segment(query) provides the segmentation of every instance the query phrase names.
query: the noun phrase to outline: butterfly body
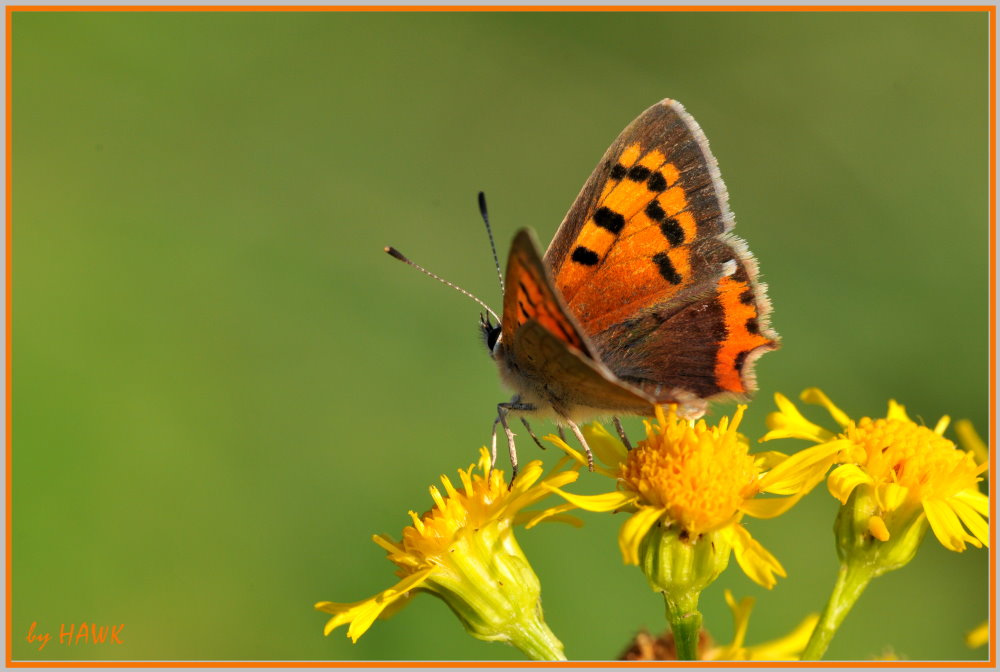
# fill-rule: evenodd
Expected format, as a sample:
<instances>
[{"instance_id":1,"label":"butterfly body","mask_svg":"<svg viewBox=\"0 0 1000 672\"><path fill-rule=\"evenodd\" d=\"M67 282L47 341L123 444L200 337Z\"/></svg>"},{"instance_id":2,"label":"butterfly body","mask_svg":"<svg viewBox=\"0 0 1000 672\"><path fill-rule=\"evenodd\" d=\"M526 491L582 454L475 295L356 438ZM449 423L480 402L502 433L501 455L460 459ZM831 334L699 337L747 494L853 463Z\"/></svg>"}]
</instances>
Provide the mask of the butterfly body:
<instances>
[{"instance_id":1,"label":"butterfly body","mask_svg":"<svg viewBox=\"0 0 1000 672\"><path fill-rule=\"evenodd\" d=\"M676 403L684 416L700 417L712 399L746 399L755 389L753 364L762 353L778 347L778 336L769 326L770 305L763 284L757 282L757 264L743 241L729 232L735 223L728 207L728 195L702 130L678 102L665 99L642 113L612 144L579 194L543 257L530 231L521 229L514 238L507 264L502 316L498 327L484 322L483 331L504 383L515 391L514 399L499 405L496 423L504 426L516 469L513 435L505 421L508 414L548 416L569 427L583 440L576 423L595 417L626 414L651 415L655 404Z\"/></svg>"}]
</instances>

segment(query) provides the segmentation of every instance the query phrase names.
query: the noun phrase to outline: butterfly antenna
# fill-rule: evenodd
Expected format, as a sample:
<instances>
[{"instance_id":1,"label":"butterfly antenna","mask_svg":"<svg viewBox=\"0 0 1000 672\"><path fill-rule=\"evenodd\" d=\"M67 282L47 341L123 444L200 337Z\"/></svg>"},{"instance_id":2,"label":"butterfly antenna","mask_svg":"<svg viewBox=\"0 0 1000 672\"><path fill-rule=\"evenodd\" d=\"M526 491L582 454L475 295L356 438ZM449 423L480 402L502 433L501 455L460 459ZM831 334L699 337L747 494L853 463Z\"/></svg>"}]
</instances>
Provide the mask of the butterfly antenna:
<instances>
[{"instance_id":1,"label":"butterfly antenna","mask_svg":"<svg viewBox=\"0 0 1000 672\"><path fill-rule=\"evenodd\" d=\"M478 201L481 214L487 231L498 276L502 294L504 291L504 281L499 262L494 239L489 221L484 191L480 191L478 195Z\"/></svg>"},{"instance_id":2,"label":"butterfly antenna","mask_svg":"<svg viewBox=\"0 0 1000 672\"><path fill-rule=\"evenodd\" d=\"M388 246L384 248L386 253L427 275L456 290L474 300L493 316L498 323L501 321L499 316L484 302L468 291L454 284L431 272L414 262L393 247Z\"/></svg>"}]
</instances>

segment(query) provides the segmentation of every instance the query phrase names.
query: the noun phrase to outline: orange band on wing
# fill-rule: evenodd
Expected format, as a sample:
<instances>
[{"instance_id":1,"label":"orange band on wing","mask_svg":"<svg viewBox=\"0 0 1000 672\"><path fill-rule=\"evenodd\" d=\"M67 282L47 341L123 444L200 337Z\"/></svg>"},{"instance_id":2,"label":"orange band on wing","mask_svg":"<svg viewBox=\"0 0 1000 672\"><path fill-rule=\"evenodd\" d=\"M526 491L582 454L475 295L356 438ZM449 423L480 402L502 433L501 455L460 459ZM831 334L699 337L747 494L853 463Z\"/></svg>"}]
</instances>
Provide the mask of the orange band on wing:
<instances>
[{"instance_id":1,"label":"orange band on wing","mask_svg":"<svg viewBox=\"0 0 1000 672\"><path fill-rule=\"evenodd\" d=\"M637 305L667 299L692 280L690 254L686 246L697 238L697 223L688 206L684 190L679 183L680 173L675 165L670 164L662 151L654 149L643 155L641 146L635 142L624 150L608 173L608 179L602 188L602 195L572 244L569 257L559 270L555 283L565 300L571 304L588 332L599 333L616 322L623 313L636 310Z\"/></svg>"},{"instance_id":2,"label":"orange band on wing","mask_svg":"<svg viewBox=\"0 0 1000 672\"><path fill-rule=\"evenodd\" d=\"M753 291L748 283L735 280L730 277L723 277L718 284L718 299L722 307L727 335L720 344L716 364L716 375L718 384L725 390L741 394L746 392L741 375L746 358L754 349L774 343L772 340L761 334L758 322L758 313Z\"/></svg>"},{"instance_id":3,"label":"orange band on wing","mask_svg":"<svg viewBox=\"0 0 1000 672\"><path fill-rule=\"evenodd\" d=\"M618 162L627 167L632 166L640 156L642 151L641 147L639 143L633 143L624 150L620 156Z\"/></svg>"},{"instance_id":4,"label":"orange band on wing","mask_svg":"<svg viewBox=\"0 0 1000 672\"><path fill-rule=\"evenodd\" d=\"M555 283L566 301L574 302L579 291L589 295L606 261L616 265L624 260L631 268L629 274L644 273L649 263L656 255L693 239L696 234L694 219L688 214L682 221L671 219L686 207L684 192L677 184L679 173L675 165L665 163L667 159L662 151L655 148L644 155L640 143L632 143L621 153L609 171L598 202L578 232L567 260L559 270ZM611 297L604 297L595 302L588 296L578 298L594 308L588 314L601 309L601 301ZM631 294L649 295L645 287L633 284ZM612 279L612 286L621 289L620 279ZM663 224L664 218L671 218L670 222ZM673 288L666 288L667 293L672 293ZM656 282L652 276L646 280ZM624 295L617 299L628 300Z\"/></svg>"}]
</instances>

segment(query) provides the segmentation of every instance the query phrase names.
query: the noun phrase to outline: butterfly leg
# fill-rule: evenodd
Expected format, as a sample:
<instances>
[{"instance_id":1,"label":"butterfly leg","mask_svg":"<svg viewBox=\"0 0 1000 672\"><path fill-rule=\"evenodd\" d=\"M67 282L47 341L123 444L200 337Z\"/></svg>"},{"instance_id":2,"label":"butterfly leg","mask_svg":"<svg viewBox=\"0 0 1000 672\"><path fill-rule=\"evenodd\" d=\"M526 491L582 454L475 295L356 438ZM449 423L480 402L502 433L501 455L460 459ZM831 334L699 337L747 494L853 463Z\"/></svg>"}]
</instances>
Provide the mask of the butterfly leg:
<instances>
[{"instance_id":1,"label":"butterfly leg","mask_svg":"<svg viewBox=\"0 0 1000 672\"><path fill-rule=\"evenodd\" d=\"M627 450L632 450L632 446L625 432L620 420L617 416L613 416L613 422L618 433L621 439Z\"/></svg>"},{"instance_id":2,"label":"butterfly leg","mask_svg":"<svg viewBox=\"0 0 1000 672\"><path fill-rule=\"evenodd\" d=\"M590 448L580 429L577 424L565 418L565 421L569 426L577 438L580 442L586 453L588 461L588 467L590 471L594 471L594 459Z\"/></svg>"},{"instance_id":3,"label":"butterfly leg","mask_svg":"<svg viewBox=\"0 0 1000 672\"><path fill-rule=\"evenodd\" d=\"M557 425L557 431L560 438L565 442L566 438L564 430L562 426L561 425Z\"/></svg>"},{"instance_id":4,"label":"butterfly leg","mask_svg":"<svg viewBox=\"0 0 1000 672\"><path fill-rule=\"evenodd\" d=\"M521 420L522 423L525 427L531 437L539 448L545 450L546 446L541 443L537 436L536 436L526 418L522 417Z\"/></svg>"},{"instance_id":5,"label":"butterfly leg","mask_svg":"<svg viewBox=\"0 0 1000 672\"><path fill-rule=\"evenodd\" d=\"M490 470L492 471L495 465L497 457L497 426L500 422L500 416L498 415L494 422L492 427L491 444L491 457Z\"/></svg>"},{"instance_id":6,"label":"butterfly leg","mask_svg":"<svg viewBox=\"0 0 1000 672\"><path fill-rule=\"evenodd\" d=\"M510 411L531 411L536 410L535 405L519 402L517 396L510 402L503 402L497 405L498 416L494 422L492 439L493 445L494 461L495 461L496 427L498 422L503 428L507 437L509 451L512 467L511 486L516 477L518 470L517 456L513 433L507 421L507 416Z\"/></svg>"}]
</instances>

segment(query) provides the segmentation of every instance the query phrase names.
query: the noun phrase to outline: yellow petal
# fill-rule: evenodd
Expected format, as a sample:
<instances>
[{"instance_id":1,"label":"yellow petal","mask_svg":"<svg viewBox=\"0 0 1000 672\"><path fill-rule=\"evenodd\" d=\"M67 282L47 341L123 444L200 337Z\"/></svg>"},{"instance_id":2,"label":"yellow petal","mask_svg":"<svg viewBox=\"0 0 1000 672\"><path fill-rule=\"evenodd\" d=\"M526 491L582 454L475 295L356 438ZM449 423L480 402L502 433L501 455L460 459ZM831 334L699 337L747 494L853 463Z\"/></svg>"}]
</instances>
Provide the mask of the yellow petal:
<instances>
[{"instance_id":1,"label":"yellow petal","mask_svg":"<svg viewBox=\"0 0 1000 672\"><path fill-rule=\"evenodd\" d=\"M954 498L959 500L971 506L976 512L985 517L989 517L991 512L989 501L989 497L977 489L967 489L956 494Z\"/></svg>"},{"instance_id":2,"label":"yellow petal","mask_svg":"<svg viewBox=\"0 0 1000 672\"><path fill-rule=\"evenodd\" d=\"M365 600L352 603L319 602L315 604L316 609L333 615L324 628L324 634L327 635L337 627L346 623L351 623L347 635L355 642L363 635L378 616L396 601L406 597L409 591L419 586L437 568L431 567L401 579L396 585Z\"/></svg>"},{"instance_id":3,"label":"yellow petal","mask_svg":"<svg viewBox=\"0 0 1000 672\"><path fill-rule=\"evenodd\" d=\"M766 422L767 426L772 428L757 441L762 443L777 439L796 438L804 438L818 443L818 438L813 436L803 437L801 433L785 426L782 422L782 417L780 413L773 412L766 417Z\"/></svg>"},{"instance_id":4,"label":"yellow petal","mask_svg":"<svg viewBox=\"0 0 1000 672\"><path fill-rule=\"evenodd\" d=\"M989 547L989 526L982 516L970 506L962 501L953 498L950 502L952 508L958 516L964 525L978 540L984 546Z\"/></svg>"},{"instance_id":5,"label":"yellow petal","mask_svg":"<svg viewBox=\"0 0 1000 672\"><path fill-rule=\"evenodd\" d=\"M563 451L579 464L583 466L590 466L586 456L569 446L565 441L555 434L550 434L543 437L543 439L553 444ZM611 478L617 478L617 469L612 470L600 464L595 464L595 472Z\"/></svg>"},{"instance_id":6,"label":"yellow petal","mask_svg":"<svg viewBox=\"0 0 1000 672\"><path fill-rule=\"evenodd\" d=\"M791 633L783 637L760 644L748 647L747 651L749 660L758 661L785 661L798 660L802 652L805 648L820 618L819 614L808 615Z\"/></svg>"},{"instance_id":7,"label":"yellow petal","mask_svg":"<svg viewBox=\"0 0 1000 672\"><path fill-rule=\"evenodd\" d=\"M910 489L895 482L881 483L876 490L876 499L880 507L884 511L893 511L900 507L906 500Z\"/></svg>"},{"instance_id":8,"label":"yellow petal","mask_svg":"<svg viewBox=\"0 0 1000 672\"><path fill-rule=\"evenodd\" d=\"M595 457L609 470L617 470L618 466L627 458L627 450L619 438L611 435L600 423L594 422L584 426L582 431Z\"/></svg>"},{"instance_id":9,"label":"yellow petal","mask_svg":"<svg viewBox=\"0 0 1000 672\"><path fill-rule=\"evenodd\" d=\"M752 538L748 531L738 523L726 528L730 533L734 554L739 565L750 579L762 586L769 589L776 584L775 574L784 577L788 575L777 559L758 542Z\"/></svg>"},{"instance_id":10,"label":"yellow petal","mask_svg":"<svg viewBox=\"0 0 1000 672\"><path fill-rule=\"evenodd\" d=\"M526 529L530 528L542 522L549 523L562 523L570 525L577 528L581 528L584 524L583 520L573 515L562 513L553 513L540 518L536 518L529 517L527 520ZM517 516L515 516L515 522L517 522Z\"/></svg>"},{"instance_id":11,"label":"yellow petal","mask_svg":"<svg viewBox=\"0 0 1000 672\"><path fill-rule=\"evenodd\" d=\"M489 472L492 466L492 456L490 451L484 446L480 447L478 464L479 470L484 474ZM468 471L474 469L471 464Z\"/></svg>"},{"instance_id":12,"label":"yellow petal","mask_svg":"<svg viewBox=\"0 0 1000 672\"><path fill-rule=\"evenodd\" d=\"M923 508L932 530L940 542L945 548L958 552L964 551L966 542L972 543L976 546L980 545L977 539L966 534L958 517L953 510L946 502L939 500L923 500Z\"/></svg>"},{"instance_id":13,"label":"yellow petal","mask_svg":"<svg viewBox=\"0 0 1000 672\"><path fill-rule=\"evenodd\" d=\"M972 423L968 419L963 419L956 422L955 427L955 432L963 448L967 451L971 451L975 457L977 464L987 463L989 459L988 449L985 443L976 431Z\"/></svg>"},{"instance_id":14,"label":"yellow petal","mask_svg":"<svg viewBox=\"0 0 1000 672\"><path fill-rule=\"evenodd\" d=\"M872 516L869 520L868 530L871 535L877 539L884 542L889 540L890 534L888 529L883 519L878 516Z\"/></svg>"},{"instance_id":15,"label":"yellow petal","mask_svg":"<svg viewBox=\"0 0 1000 672\"><path fill-rule=\"evenodd\" d=\"M403 547L390 539L387 535L376 534L371 538L375 543L390 553L398 553L403 551Z\"/></svg>"},{"instance_id":16,"label":"yellow petal","mask_svg":"<svg viewBox=\"0 0 1000 672\"><path fill-rule=\"evenodd\" d=\"M637 512L632 515L625 522L620 530L618 540L624 563L628 565L638 565L639 561L638 554L639 545L651 528L657 522L664 512L662 508L647 506L639 507Z\"/></svg>"},{"instance_id":17,"label":"yellow petal","mask_svg":"<svg viewBox=\"0 0 1000 672\"><path fill-rule=\"evenodd\" d=\"M558 435L550 433L542 438L554 445L578 462L583 464L587 464L587 460L582 454L571 447L560 437Z\"/></svg>"},{"instance_id":18,"label":"yellow petal","mask_svg":"<svg viewBox=\"0 0 1000 672\"><path fill-rule=\"evenodd\" d=\"M534 487L534 483L542 476L542 463L536 460L530 463L526 472L519 475L508 495L509 500L506 509L505 515L514 515L521 510L549 496L551 492L543 487ZM580 476L576 470L567 470L547 478L545 485L551 488L558 488L573 482Z\"/></svg>"},{"instance_id":19,"label":"yellow petal","mask_svg":"<svg viewBox=\"0 0 1000 672\"><path fill-rule=\"evenodd\" d=\"M827 480L827 485L830 493L842 503L846 504L848 498L855 488L860 485L875 483L872 479L864 470L853 464L846 464L838 467L830 474Z\"/></svg>"},{"instance_id":20,"label":"yellow petal","mask_svg":"<svg viewBox=\"0 0 1000 672\"><path fill-rule=\"evenodd\" d=\"M803 391L800 396L801 400L806 403L822 405L830 414L837 423L843 427L847 426L851 421L850 417L835 405L832 402L825 393L818 388L813 387Z\"/></svg>"},{"instance_id":21,"label":"yellow petal","mask_svg":"<svg viewBox=\"0 0 1000 672\"><path fill-rule=\"evenodd\" d=\"M539 489L534 493L530 492L532 487L542 475L544 471L543 463L539 460L533 460L526 465L520 468L518 475L508 492L508 498L511 502L523 498L527 493L531 501L536 500L542 493ZM531 502L521 502L519 506L515 506L515 508L521 508Z\"/></svg>"},{"instance_id":22,"label":"yellow petal","mask_svg":"<svg viewBox=\"0 0 1000 672\"><path fill-rule=\"evenodd\" d=\"M762 519L768 519L776 517L786 512L796 504L805 493L801 493L791 497L757 498L745 500L738 508L742 512L752 517Z\"/></svg>"},{"instance_id":23,"label":"yellow petal","mask_svg":"<svg viewBox=\"0 0 1000 672\"><path fill-rule=\"evenodd\" d=\"M971 648L977 648L989 643L990 631L989 621L985 621L967 634L965 640L967 646Z\"/></svg>"},{"instance_id":24,"label":"yellow petal","mask_svg":"<svg viewBox=\"0 0 1000 672\"><path fill-rule=\"evenodd\" d=\"M788 459L788 455L779 451L763 451L758 453L753 454L754 459L754 463L762 472L767 471L772 469L785 460Z\"/></svg>"},{"instance_id":25,"label":"yellow petal","mask_svg":"<svg viewBox=\"0 0 1000 672\"><path fill-rule=\"evenodd\" d=\"M754 599L750 597L745 597L737 604L730 590L726 589L724 594L726 601L732 612L734 621L734 634L731 646L735 649L740 649L743 645L748 627L750 617L754 604Z\"/></svg>"},{"instance_id":26,"label":"yellow petal","mask_svg":"<svg viewBox=\"0 0 1000 672\"><path fill-rule=\"evenodd\" d=\"M577 527L583 526L583 522L574 516L568 516L562 515L567 511L577 508L574 504L568 502L555 506L551 507L541 511L533 511L521 512L515 515L514 520L514 525L524 525L527 530L542 522L565 522Z\"/></svg>"},{"instance_id":27,"label":"yellow petal","mask_svg":"<svg viewBox=\"0 0 1000 672\"><path fill-rule=\"evenodd\" d=\"M543 484L548 489L559 495L578 508L594 512L605 512L615 510L636 501L637 496L615 491L597 495L577 495L566 492L558 488Z\"/></svg>"},{"instance_id":28,"label":"yellow petal","mask_svg":"<svg viewBox=\"0 0 1000 672\"><path fill-rule=\"evenodd\" d=\"M890 420L893 419L903 420L908 422L912 422L906 413L904 406L899 404L894 400L890 400L888 406L886 418Z\"/></svg>"},{"instance_id":29,"label":"yellow petal","mask_svg":"<svg viewBox=\"0 0 1000 672\"><path fill-rule=\"evenodd\" d=\"M777 438L801 438L819 443L831 439L833 434L827 430L807 420L798 410L796 406L780 393L776 393L774 399L780 411L767 415L767 425L770 430L760 441L765 441Z\"/></svg>"},{"instance_id":30,"label":"yellow petal","mask_svg":"<svg viewBox=\"0 0 1000 672\"><path fill-rule=\"evenodd\" d=\"M845 440L827 442L802 450L783 461L765 474L758 482L759 489L774 494L793 494L809 490L822 480L826 472L835 461L838 454L843 447L850 442Z\"/></svg>"},{"instance_id":31,"label":"yellow petal","mask_svg":"<svg viewBox=\"0 0 1000 672\"><path fill-rule=\"evenodd\" d=\"M946 415L940 418L933 431L940 436L943 435L948 426L950 422L950 417Z\"/></svg>"},{"instance_id":32,"label":"yellow petal","mask_svg":"<svg viewBox=\"0 0 1000 672\"><path fill-rule=\"evenodd\" d=\"M377 620L388 620L405 607L420 591L418 590L410 590L388 603L378 615Z\"/></svg>"}]
</instances>

